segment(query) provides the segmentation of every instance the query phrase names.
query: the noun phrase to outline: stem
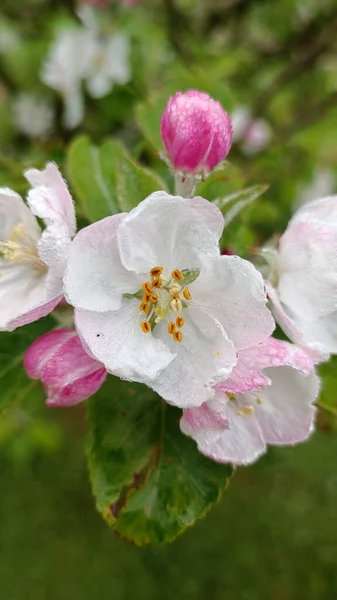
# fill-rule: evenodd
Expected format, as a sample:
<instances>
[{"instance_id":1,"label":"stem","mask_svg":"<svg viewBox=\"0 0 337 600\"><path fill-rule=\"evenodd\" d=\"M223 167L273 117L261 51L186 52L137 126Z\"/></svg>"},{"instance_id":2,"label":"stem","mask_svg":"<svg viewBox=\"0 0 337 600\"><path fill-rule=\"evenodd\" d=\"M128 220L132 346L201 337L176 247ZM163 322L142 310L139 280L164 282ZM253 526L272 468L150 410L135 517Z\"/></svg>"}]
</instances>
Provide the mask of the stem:
<instances>
[{"instance_id":1,"label":"stem","mask_svg":"<svg viewBox=\"0 0 337 600\"><path fill-rule=\"evenodd\" d=\"M175 177L175 193L177 196L181 196L185 198L193 198L197 182L193 175L188 175L184 176L176 172Z\"/></svg>"}]
</instances>

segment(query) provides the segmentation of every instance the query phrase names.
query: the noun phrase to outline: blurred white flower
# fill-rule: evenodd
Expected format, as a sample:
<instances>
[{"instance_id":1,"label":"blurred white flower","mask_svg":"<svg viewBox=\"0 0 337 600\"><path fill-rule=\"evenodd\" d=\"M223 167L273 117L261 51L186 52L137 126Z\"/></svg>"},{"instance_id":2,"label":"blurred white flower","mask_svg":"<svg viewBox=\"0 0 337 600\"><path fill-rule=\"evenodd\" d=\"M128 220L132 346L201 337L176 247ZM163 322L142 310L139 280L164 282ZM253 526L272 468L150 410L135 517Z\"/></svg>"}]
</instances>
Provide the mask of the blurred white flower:
<instances>
[{"instance_id":1,"label":"blurred white flower","mask_svg":"<svg viewBox=\"0 0 337 600\"><path fill-rule=\"evenodd\" d=\"M51 106L44 100L30 94L22 94L14 100L13 107L13 118L14 124L19 131L28 137L33 138L46 138L50 132L52 128L54 114Z\"/></svg>"},{"instance_id":2,"label":"blurred white flower","mask_svg":"<svg viewBox=\"0 0 337 600\"><path fill-rule=\"evenodd\" d=\"M0 22L0 53L4 53L13 50L19 46L20 40L19 36L15 30L11 27L9 25L6 20L6 22Z\"/></svg>"},{"instance_id":3,"label":"blurred white flower","mask_svg":"<svg viewBox=\"0 0 337 600\"><path fill-rule=\"evenodd\" d=\"M239 106L233 112L231 116L233 131L233 142L240 142L243 153L247 155L253 155L258 153L267 147L270 143L272 130L268 122L263 119L253 119L247 107Z\"/></svg>"},{"instance_id":4,"label":"blurred white flower","mask_svg":"<svg viewBox=\"0 0 337 600\"><path fill-rule=\"evenodd\" d=\"M130 47L128 38L120 34L102 37L99 33L98 25L92 12L88 13L89 7L83 7L79 15L83 23L83 27L69 27L61 29L58 33L52 45L50 52L42 66L41 77L45 84L59 92L64 102L64 114L63 121L66 128L72 129L79 125L84 115L84 102L82 88L84 81L90 95L95 98L101 98L110 92L114 84L125 84L131 77L129 58Z\"/></svg>"}]
</instances>

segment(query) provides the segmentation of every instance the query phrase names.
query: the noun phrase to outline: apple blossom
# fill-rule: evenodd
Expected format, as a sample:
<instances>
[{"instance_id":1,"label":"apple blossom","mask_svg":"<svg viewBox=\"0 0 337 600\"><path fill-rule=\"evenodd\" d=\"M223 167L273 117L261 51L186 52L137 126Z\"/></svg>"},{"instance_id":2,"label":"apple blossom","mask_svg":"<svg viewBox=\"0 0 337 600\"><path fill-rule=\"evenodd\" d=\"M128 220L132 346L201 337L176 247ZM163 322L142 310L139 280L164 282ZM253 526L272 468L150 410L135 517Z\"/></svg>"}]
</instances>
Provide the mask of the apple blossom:
<instances>
[{"instance_id":1,"label":"apple blossom","mask_svg":"<svg viewBox=\"0 0 337 600\"><path fill-rule=\"evenodd\" d=\"M30 138L47 138L52 128L54 114L52 108L48 102L33 95L26 93L20 95L14 99L13 106L13 119L15 127L26 136Z\"/></svg>"},{"instance_id":2,"label":"apple blossom","mask_svg":"<svg viewBox=\"0 0 337 600\"><path fill-rule=\"evenodd\" d=\"M284 234L280 238L278 248L271 260L271 267L268 277L269 281L267 285L268 293L277 320L292 341L307 347L308 351L316 353L317 362L327 359L327 353L337 354L337 196L330 196L306 204L295 213Z\"/></svg>"},{"instance_id":3,"label":"apple blossom","mask_svg":"<svg viewBox=\"0 0 337 600\"><path fill-rule=\"evenodd\" d=\"M79 15L83 23L82 27L69 27L61 29L58 33L52 45L50 52L43 65L41 73L42 82L59 92L63 99L65 110L63 119L65 127L71 129L79 125L84 115L84 103L82 87L84 81L90 95L95 98L103 97L110 92L114 84L125 84L130 80L131 76L129 55L131 50L128 38L121 34L117 34L101 37L92 11L89 6L80 8Z\"/></svg>"},{"instance_id":4,"label":"apple blossom","mask_svg":"<svg viewBox=\"0 0 337 600\"><path fill-rule=\"evenodd\" d=\"M266 148L270 144L271 136L271 128L268 122L263 119L253 119L248 109L242 106L238 106L233 112L231 116L233 129L233 142L240 142L243 153L249 156L257 154Z\"/></svg>"},{"instance_id":5,"label":"apple blossom","mask_svg":"<svg viewBox=\"0 0 337 600\"><path fill-rule=\"evenodd\" d=\"M169 164L176 170L186 174L206 174L214 169L218 164L224 160L230 151L232 139L232 128L230 118L219 102L211 98L208 94L195 90L190 90L184 93L178 92L169 99L162 116L160 128L162 140Z\"/></svg>"},{"instance_id":6,"label":"apple blossom","mask_svg":"<svg viewBox=\"0 0 337 600\"><path fill-rule=\"evenodd\" d=\"M79 403L93 395L101 386L106 379L107 373L103 365L91 358L85 351L78 336L74 330L64 328L47 333L34 341L25 354L24 366L28 376L33 379L40 379L47 393L47 405L52 406L71 406Z\"/></svg>"},{"instance_id":7,"label":"apple blossom","mask_svg":"<svg viewBox=\"0 0 337 600\"><path fill-rule=\"evenodd\" d=\"M65 279L65 294L68 302L75 307L75 324L86 350L112 373L122 378L146 383L170 403L180 406L196 406L213 395L213 384L229 375L236 362L238 349L248 348L265 340L273 330L274 322L265 304L266 299L262 277L251 264L235 256L220 256L218 242L223 226L223 218L218 208L202 198L187 200L156 191L129 213L108 217L81 230L72 242Z\"/></svg>"},{"instance_id":8,"label":"apple blossom","mask_svg":"<svg viewBox=\"0 0 337 600\"><path fill-rule=\"evenodd\" d=\"M270 338L263 343L247 350L239 352L238 362L229 378L216 386L215 397L198 407L184 410L180 425L182 432L196 440L199 451L218 462L230 462L236 464L247 464L252 462L265 452L267 444L280 445L295 444L305 440L313 430L315 413L314 403L319 390L319 380L314 372L312 362L304 351L288 343Z\"/></svg>"},{"instance_id":9,"label":"apple blossom","mask_svg":"<svg viewBox=\"0 0 337 600\"><path fill-rule=\"evenodd\" d=\"M28 207L19 195L7 188L0 188L0 330L12 330L17 327L36 320L52 311L63 297L62 281L69 244L76 231L76 224L73 203L65 182L55 164L49 162L43 171L32 169L26 171L25 176L31 186L28 196ZM46 223L46 229L42 232L35 215Z\"/></svg>"}]
</instances>

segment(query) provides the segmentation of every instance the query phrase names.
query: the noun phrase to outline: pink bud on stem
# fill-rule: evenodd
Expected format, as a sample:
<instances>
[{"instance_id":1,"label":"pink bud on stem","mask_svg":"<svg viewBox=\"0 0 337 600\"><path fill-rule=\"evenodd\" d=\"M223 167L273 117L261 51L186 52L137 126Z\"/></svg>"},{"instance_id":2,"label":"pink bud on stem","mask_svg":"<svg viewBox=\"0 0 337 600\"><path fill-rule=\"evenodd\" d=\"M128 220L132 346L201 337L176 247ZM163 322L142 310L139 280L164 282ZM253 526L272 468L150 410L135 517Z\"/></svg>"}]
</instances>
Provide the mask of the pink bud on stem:
<instances>
[{"instance_id":1,"label":"pink bud on stem","mask_svg":"<svg viewBox=\"0 0 337 600\"><path fill-rule=\"evenodd\" d=\"M63 328L47 333L36 340L28 349L25 355L24 366L28 376L33 379L40 379L47 393L47 406L67 407L77 404L89 398L101 387L107 375L106 371L103 365L90 357L85 351L75 330Z\"/></svg>"},{"instance_id":2,"label":"pink bud on stem","mask_svg":"<svg viewBox=\"0 0 337 600\"><path fill-rule=\"evenodd\" d=\"M175 170L186 175L206 175L225 159L230 150L232 141L232 130L231 119L220 103L211 98L208 94L195 90L190 90L184 93L178 92L169 99L162 116L160 128L162 140L168 163Z\"/></svg>"}]
</instances>

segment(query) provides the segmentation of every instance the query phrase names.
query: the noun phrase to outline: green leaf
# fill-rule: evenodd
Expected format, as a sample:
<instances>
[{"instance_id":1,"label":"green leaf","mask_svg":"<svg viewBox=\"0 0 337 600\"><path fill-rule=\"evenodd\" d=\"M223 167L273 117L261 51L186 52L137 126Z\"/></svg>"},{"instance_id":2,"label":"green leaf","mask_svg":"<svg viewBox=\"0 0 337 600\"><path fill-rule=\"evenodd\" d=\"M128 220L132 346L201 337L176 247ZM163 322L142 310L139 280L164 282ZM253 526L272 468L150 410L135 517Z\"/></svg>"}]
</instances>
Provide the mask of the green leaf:
<instances>
[{"instance_id":1,"label":"green leaf","mask_svg":"<svg viewBox=\"0 0 337 600\"><path fill-rule=\"evenodd\" d=\"M181 433L179 426L180 411L166 404L155 394L143 385L126 383L110 376L101 390L89 402L89 424L90 430L88 452L90 474L97 507L114 531L139 545L161 544L172 540L206 513L219 498L226 487L232 471L230 465L220 465L206 458L198 452L195 443Z\"/></svg>"},{"instance_id":2,"label":"green leaf","mask_svg":"<svg viewBox=\"0 0 337 600\"><path fill-rule=\"evenodd\" d=\"M118 166L116 174L116 180L118 199L122 210L128 211L136 206L149 195L155 191L166 190L164 182L160 179L158 175L142 167L134 162L124 153L118 157Z\"/></svg>"},{"instance_id":3,"label":"green leaf","mask_svg":"<svg viewBox=\"0 0 337 600\"><path fill-rule=\"evenodd\" d=\"M269 189L269 185L256 185L239 191L220 199L216 199L214 202L225 216L225 227L234 219L241 210L250 204Z\"/></svg>"},{"instance_id":4,"label":"green leaf","mask_svg":"<svg viewBox=\"0 0 337 600\"><path fill-rule=\"evenodd\" d=\"M68 150L67 165L68 172L71 183L80 202L79 212L86 217L89 221L94 222L103 218L120 212L116 189L116 180L117 162L124 150L118 141L110 139L105 142L99 147L93 145L87 136L79 136L73 141Z\"/></svg>"},{"instance_id":5,"label":"green leaf","mask_svg":"<svg viewBox=\"0 0 337 600\"><path fill-rule=\"evenodd\" d=\"M40 393L42 398L41 389L37 381L32 381L27 377L23 367L23 361L24 355L30 344L37 338L55 327L55 323L51 317L47 317L32 324L19 328L12 332L4 332L0 333L0 385L1 392L0 397L0 413L21 401L31 394Z\"/></svg>"},{"instance_id":6,"label":"green leaf","mask_svg":"<svg viewBox=\"0 0 337 600\"><path fill-rule=\"evenodd\" d=\"M328 412L337 417L337 404L336 381L337 356L332 356L329 361L318 366L318 370L319 374L322 379L322 387L317 403L317 405Z\"/></svg>"}]
</instances>

